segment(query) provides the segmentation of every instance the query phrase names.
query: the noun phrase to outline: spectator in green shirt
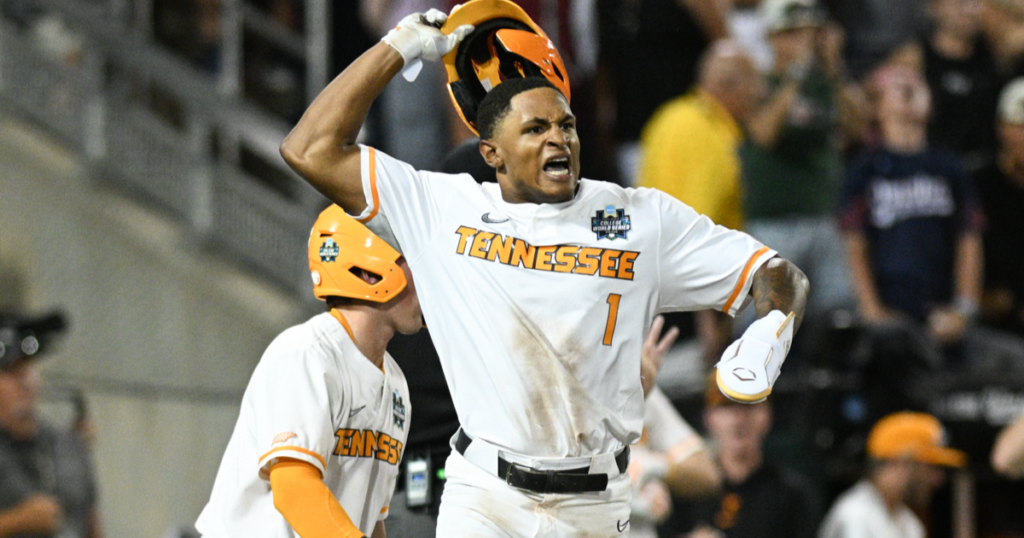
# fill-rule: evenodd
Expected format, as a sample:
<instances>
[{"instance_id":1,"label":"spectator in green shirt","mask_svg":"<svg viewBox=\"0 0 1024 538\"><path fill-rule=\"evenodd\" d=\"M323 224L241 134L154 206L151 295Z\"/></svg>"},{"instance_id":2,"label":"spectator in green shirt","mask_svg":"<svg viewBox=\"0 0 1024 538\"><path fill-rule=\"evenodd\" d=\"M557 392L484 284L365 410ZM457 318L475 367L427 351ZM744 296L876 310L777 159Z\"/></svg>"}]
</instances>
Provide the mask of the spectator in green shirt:
<instances>
[{"instance_id":1,"label":"spectator in green shirt","mask_svg":"<svg viewBox=\"0 0 1024 538\"><path fill-rule=\"evenodd\" d=\"M809 275L816 286L807 306L814 313L807 319L828 319L823 314L850 305L851 298L842 243L834 221L835 206L842 173L840 137L846 118L852 118L857 96L843 81L841 54L843 37L838 27L824 23L824 16L812 0L767 0L763 5L765 20L775 59L774 68L768 75L769 93L748 123L749 138L739 151L743 168L747 232L810 269Z\"/></svg>"}]
</instances>

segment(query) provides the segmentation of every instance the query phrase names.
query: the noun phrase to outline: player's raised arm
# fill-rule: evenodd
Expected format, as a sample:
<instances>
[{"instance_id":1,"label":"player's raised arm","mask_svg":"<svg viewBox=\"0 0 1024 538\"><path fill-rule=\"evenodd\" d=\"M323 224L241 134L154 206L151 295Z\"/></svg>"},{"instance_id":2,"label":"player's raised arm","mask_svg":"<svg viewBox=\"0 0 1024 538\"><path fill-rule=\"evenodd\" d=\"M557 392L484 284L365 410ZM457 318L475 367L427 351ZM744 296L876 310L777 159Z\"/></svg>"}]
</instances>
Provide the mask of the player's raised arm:
<instances>
[{"instance_id":1,"label":"player's raised arm","mask_svg":"<svg viewBox=\"0 0 1024 538\"><path fill-rule=\"evenodd\" d=\"M318 95L280 147L281 154L287 163L319 191L351 214L359 214L366 206L362 185L359 153L356 138L372 103L396 74L405 67L416 69L420 58L435 61L450 51L472 30L472 26L461 26L447 36L438 30L448 16L438 10L431 10L426 13L409 15L379 43L362 55L340 74Z\"/></svg>"}]
</instances>

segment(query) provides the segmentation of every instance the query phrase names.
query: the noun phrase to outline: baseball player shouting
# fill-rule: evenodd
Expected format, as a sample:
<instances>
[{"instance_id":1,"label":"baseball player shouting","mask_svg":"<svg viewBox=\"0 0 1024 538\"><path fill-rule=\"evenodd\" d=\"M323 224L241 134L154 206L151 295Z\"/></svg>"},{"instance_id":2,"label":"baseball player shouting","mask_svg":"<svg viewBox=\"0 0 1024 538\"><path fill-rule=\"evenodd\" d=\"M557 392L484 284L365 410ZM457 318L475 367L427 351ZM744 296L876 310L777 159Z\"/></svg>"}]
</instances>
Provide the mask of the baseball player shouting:
<instances>
[{"instance_id":1,"label":"baseball player shouting","mask_svg":"<svg viewBox=\"0 0 1024 538\"><path fill-rule=\"evenodd\" d=\"M285 160L315 187L384 238L399 245L417 281L420 300L463 428L454 438L436 533L446 537L622 536L629 528L628 445L639 439L643 422L643 396L638 374L645 330L660 311L714 309L734 314L751 294L759 319L727 351L718 367L720 387L732 398L752 402L764 399L770 392L805 306L808 284L802 272L747 235L718 226L680 202L654 189L629 189L579 178L579 145L564 73L549 41L538 43L530 34L541 35L502 0L474 0L455 10L443 33L446 15L437 11L412 15L354 62L319 95L280 147ZM470 87L453 83L450 87L463 116L481 135L480 152L497 173L498 184L478 184L468 175L447 175L417 170L355 140L373 100L400 70L415 71L420 59L435 60L455 52L464 75L489 76L486 96L476 103ZM497 19L480 18L481 6L504 10ZM463 57L462 38L482 53Z\"/></svg>"},{"instance_id":2,"label":"baseball player shouting","mask_svg":"<svg viewBox=\"0 0 1024 538\"><path fill-rule=\"evenodd\" d=\"M309 242L309 259L316 297L327 301L330 310L284 332L272 342L257 365L243 398L240 414L217 475L210 500L197 521L196 528L206 537L340 537L385 536L384 524L403 452L411 413L405 376L384 349L396 331L408 335L422 328L422 314L407 265L398 252L334 205L322 212L312 230Z\"/></svg>"}]
</instances>

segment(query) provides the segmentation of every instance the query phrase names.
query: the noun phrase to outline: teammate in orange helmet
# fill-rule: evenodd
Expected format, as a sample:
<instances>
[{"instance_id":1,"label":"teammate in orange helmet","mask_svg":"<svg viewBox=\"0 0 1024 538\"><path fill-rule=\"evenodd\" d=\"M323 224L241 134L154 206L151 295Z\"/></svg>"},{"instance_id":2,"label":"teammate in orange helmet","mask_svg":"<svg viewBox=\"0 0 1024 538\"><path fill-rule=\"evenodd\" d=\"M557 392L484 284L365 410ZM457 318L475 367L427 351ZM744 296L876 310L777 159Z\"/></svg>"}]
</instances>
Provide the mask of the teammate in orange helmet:
<instances>
[{"instance_id":1,"label":"teammate in orange helmet","mask_svg":"<svg viewBox=\"0 0 1024 538\"><path fill-rule=\"evenodd\" d=\"M411 334L422 328L422 316L409 269L400 253L334 205L323 211L313 227L307 247L315 297L326 301L330 310L284 332L271 343L258 364L243 397L240 415L218 472L211 497L195 526L206 537L262 536L271 537L385 537L384 524L408 433L411 410L405 376L385 350L394 333Z\"/></svg>"}]
</instances>

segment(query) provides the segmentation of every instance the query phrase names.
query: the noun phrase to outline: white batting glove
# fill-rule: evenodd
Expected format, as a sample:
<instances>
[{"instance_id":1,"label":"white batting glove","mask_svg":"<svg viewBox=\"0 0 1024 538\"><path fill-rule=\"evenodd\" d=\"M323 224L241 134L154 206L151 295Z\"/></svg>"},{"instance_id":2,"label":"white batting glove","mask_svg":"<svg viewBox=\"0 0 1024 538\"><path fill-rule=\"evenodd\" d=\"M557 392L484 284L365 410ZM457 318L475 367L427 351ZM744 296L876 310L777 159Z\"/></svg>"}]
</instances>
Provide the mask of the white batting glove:
<instances>
[{"instance_id":1,"label":"white batting glove","mask_svg":"<svg viewBox=\"0 0 1024 538\"><path fill-rule=\"evenodd\" d=\"M726 349L717 365L717 384L722 393L730 399L742 403L757 403L767 398L780 372L781 367L791 346L794 330L793 313L787 315L778 310L773 310L769 314L750 325L743 335Z\"/></svg>"},{"instance_id":2,"label":"white batting glove","mask_svg":"<svg viewBox=\"0 0 1024 538\"><path fill-rule=\"evenodd\" d=\"M436 9L431 9L424 14L416 13L407 16L400 21L397 26L381 39L400 53L404 61L403 76L410 81L415 80L422 66L421 58L430 61L437 61L456 47L462 39L475 28L471 25L458 26L451 34L444 34L439 29L447 19L447 14Z\"/></svg>"}]
</instances>

